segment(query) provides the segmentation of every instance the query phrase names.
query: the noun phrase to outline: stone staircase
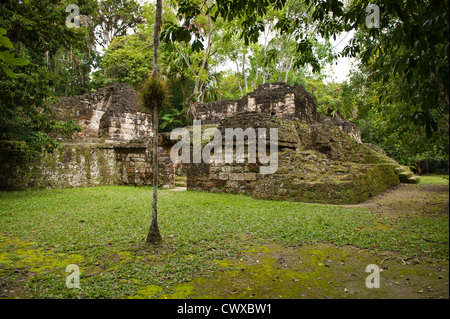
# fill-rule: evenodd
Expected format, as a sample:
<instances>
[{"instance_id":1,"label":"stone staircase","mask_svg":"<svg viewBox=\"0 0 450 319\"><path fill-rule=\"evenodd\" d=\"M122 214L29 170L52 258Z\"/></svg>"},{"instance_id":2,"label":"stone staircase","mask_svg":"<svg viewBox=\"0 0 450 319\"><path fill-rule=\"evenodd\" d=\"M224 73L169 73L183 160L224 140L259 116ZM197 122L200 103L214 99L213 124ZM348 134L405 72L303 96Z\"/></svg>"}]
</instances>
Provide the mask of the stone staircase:
<instances>
[{"instance_id":1,"label":"stone staircase","mask_svg":"<svg viewBox=\"0 0 450 319\"><path fill-rule=\"evenodd\" d=\"M175 176L175 181L174 186L175 186L174 190L186 190L187 188L187 177L185 176Z\"/></svg>"},{"instance_id":2,"label":"stone staircase","mask_svg":"<svg viewBox=\"0 0 450 319\"><path fill-rule=\"evenodd\" d=\"M187 177L185 176L175 176L175 187L186 187L187 183Z\"/></svg>"},{"instance_id":3,"label":"stone staircase","mask_svg":"<svg viewBox=\"0 0 450 319\"><path fill-rule=\"evenodd\" d=\"M396 169L396 171L399 177L401 183L415 184L419 183L419 176L415 175L409 168L409 167L400 165Z\"/></svg>"}]
</instances>

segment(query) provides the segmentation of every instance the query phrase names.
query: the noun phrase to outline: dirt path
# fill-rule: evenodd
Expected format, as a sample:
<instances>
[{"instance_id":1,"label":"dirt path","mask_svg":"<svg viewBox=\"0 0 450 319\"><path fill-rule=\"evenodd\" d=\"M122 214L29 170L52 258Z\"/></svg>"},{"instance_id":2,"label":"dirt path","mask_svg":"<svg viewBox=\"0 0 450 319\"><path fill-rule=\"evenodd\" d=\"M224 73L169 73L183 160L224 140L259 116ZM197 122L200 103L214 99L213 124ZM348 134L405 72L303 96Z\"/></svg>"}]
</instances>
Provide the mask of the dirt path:
<instances>
[{"instance_id":1,"label":"dirt path","mask_svg":"<svg viewBox=\"0 0 450 319\"><path fill-rule=\"evenodd\" d=\"M384 214L387 217L392 218L410 216L418 216L437 217L449 214L449 187L441 185L407 184L401 184L365 202L356 206L368 207L373 212Z\"/></svg>"}]
</instances>

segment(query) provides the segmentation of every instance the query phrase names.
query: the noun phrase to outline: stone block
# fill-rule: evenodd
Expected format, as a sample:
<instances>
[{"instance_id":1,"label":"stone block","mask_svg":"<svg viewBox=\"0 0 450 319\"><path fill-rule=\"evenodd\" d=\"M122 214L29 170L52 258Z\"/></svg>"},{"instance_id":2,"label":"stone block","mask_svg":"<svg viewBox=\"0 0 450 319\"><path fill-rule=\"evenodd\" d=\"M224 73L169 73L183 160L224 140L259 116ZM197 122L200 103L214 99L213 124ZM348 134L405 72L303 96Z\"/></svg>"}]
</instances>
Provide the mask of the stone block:
<instances>
[{"instance_id":1,"label":"stone block","mask_svg":"<svg viewBox=\"0 0 450 319\"><path fill-rule=\"evenodd\" d=\"M232 171L232 167L230 166L223 166L221 170L222 172L227 173L231 173Z\"/></svg>"},{"instance_id":2,"label":"stone block","mask_svg":"<svg viewBox=\"0 0 450 319\"><path fill-rule=\"evenodd\" d=\"M239 183L236 181L229 180L226 182L226 186L230 188L237 189L239 187Z\"/></svg>"},{"instance_id":3,"label":"stone block","mask_svg":"<svg viewBox=\"0 0 450 319\"><path fill-rule=\"evenodd\" d=\"M255 181L257 178L257 174L255 173L244 173L244 180L249 181Z\"/></svg>"},{"instance_id":4,"label":"stone block","mask_svg":"<svg viewBox=\"0 0 450 319\"><path fill-rule=\"evenodd\" d=\"M219 172L219 179L222 180L227 180L229 179L229 175L230 174L221 172L220 174Z\"/></svg>"}]
</instances>

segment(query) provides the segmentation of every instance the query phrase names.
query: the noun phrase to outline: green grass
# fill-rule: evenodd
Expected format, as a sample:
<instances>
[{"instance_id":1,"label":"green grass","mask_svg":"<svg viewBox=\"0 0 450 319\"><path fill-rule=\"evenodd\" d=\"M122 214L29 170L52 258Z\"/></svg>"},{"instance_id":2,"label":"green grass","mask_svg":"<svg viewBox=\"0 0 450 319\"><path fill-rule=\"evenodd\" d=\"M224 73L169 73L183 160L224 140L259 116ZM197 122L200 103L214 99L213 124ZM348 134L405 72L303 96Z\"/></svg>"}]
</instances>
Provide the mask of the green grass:
<instances>
[{"instance_id":1,"label":"green grass","mask_svg":"<svg viewBox=\"0 0 450 319\"><path fill-rule=\"evenodd\" d=\"M432 175L421 175L420 178L420 182L421 184L434 185L449 185L449 175L440 175L434 174Z\"/></svg>"},{"instance_id":2,"label":"green grass","mask_svg":"<svg viewBox=\"0 0 450 319\"><path fill-rule=\"evenodd\" d=\"M168 287L174 283L187 281L196 276L211 274L218 266L213 260L237 258L245 246L273 242L289 246L297 246L320 242L338 245L352 245L363 248L395 252L405 257L423 254L448 260L448 216L440 218L427 218L423 217L396 219L388 219L377 214L370 213L364 208L347 208L340 206L256 200L248 196L194 192L175 192L164 190L159 191L159 224L164 243L162 247L145 248L143 244L150 223L152 188L114 187L45 190L14 192L0 192L0 233L5 234L0 239L0 275L4 277L6 285L13 285L17 281L13 257L19 260L23 259L43 264L50 259L56 267L34 273L23 289L23 294L32 297L65 298L113 298L130 296L141 286L152 284ZM66 289L63 278L67 275L62 265L71 258L81 263L83 288L76 290Z\"/></svg>"}]
</instances>

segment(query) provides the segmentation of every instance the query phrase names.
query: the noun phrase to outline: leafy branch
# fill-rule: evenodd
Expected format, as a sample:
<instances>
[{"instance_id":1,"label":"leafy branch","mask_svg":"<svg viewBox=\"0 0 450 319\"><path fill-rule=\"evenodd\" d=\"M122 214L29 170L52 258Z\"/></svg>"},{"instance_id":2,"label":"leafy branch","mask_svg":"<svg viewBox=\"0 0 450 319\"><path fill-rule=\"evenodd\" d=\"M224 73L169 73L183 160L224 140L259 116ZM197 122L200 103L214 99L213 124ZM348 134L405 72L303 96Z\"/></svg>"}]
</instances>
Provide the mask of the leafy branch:
<instances>
[{"instance_id":1,"label":"leafy branch","mask_svg":"<svg viewBox=\"0 0 450 319\"><path fill-rule=\"evenodd\" d=\"M10 68L10 66L24 66L30 63L28 60L21 58L16 58L14 54L11 50L13 46L12 42L5 36L7 32L4 28L0 28L0 48L5 46L6 50L0 51L0 66L3 70L9 77L16 78L17 76Z\"/></svg>"}]
</instances>

